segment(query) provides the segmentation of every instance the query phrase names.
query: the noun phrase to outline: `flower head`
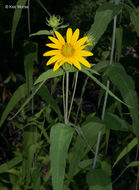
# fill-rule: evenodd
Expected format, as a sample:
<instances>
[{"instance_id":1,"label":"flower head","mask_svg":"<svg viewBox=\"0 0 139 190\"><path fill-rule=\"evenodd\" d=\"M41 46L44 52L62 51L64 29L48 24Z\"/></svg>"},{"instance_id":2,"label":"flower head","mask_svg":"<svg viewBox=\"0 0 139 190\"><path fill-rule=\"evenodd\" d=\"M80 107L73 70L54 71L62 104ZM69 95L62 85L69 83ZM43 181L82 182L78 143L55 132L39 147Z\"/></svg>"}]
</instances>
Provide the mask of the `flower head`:
<instances>
[{"instance_id":1,"label":"flower head","mask_svg":"<svg viewBox=\"0 0 139 190\"><path fill-rule=\"evenodd\" d=\"M49 19L46 18L46 24L51 27L54 28L55 28L60 25L61 25L63 21L64 20L60 18L62 17L53 15L52 16L51 15Z\"/></svg>"},{"instance_id":2,"label":"flower head","mask_svg":"<svg viewBox=\"0 0 139 190\"><path fill-rule=\"evenodd\" d=\"M43 54L43 56L52 56L48 61L46 64L47 65L51 65L49 64L55 63L53 70L54 71L55 71L61 66L65 63L67 63L71 65L74 65L77 69L81 70L81 66L80 63L90 68L91 66L90 64L84 57L92 56L93 54L94 53L84 50L83 50L86 46L90 45L90 43L86 44L85 43L88 39L88 37L86 36L78 40L79 36L79 29L76 29L74 33L73 33L71 28L69 28L67 29L66 38L66 42L64 39L61 34L57 31L55 31L55 34L57 38L55 38L51 36L47 37L53 42L45 45L54 49L46 52L46 53Z\"/></svg>"}]
</instances>

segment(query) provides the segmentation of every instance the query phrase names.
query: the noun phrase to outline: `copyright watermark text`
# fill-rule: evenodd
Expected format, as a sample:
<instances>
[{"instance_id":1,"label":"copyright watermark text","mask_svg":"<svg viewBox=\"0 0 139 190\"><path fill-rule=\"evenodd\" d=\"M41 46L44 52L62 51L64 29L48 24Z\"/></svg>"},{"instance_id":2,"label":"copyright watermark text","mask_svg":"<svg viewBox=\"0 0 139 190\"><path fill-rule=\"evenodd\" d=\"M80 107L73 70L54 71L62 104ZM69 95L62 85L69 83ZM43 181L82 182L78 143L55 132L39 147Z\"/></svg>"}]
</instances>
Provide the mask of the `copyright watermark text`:
<instances>
[{"instance_id":1,"label":"copyright watermark text","mask_svg":"<svg viewBox=\"0 0 139 190\"><path fill-rule=\"evenodd\" d=\"M28 9L28 6L18 5L5 5L5 9Z\"/></svg>"}]
</instances>

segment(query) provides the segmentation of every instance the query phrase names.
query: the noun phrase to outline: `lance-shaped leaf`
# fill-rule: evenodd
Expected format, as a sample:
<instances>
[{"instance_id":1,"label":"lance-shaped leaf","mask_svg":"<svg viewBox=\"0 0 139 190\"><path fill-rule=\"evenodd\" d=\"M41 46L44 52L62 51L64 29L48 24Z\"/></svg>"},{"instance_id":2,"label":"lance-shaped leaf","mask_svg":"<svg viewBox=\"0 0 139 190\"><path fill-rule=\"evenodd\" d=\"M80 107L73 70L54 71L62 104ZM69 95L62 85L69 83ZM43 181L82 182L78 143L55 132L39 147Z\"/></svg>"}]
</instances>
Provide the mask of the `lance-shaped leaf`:
<instances>
[{"instance_id":1,"label":"lance-shaped leaf","mask_svg":"<svg viewBox=\"0 0 139 190\"><path fill-rule=\"evenodd\" d=\"M53 125L50 134L50 157L51 165L52 181L53 189L56 190L63 190L64 176L65 175L66 159L68 151L69 146L73 135L74 129L69 126L60 123Z\"/></svg>"}]
</instances>

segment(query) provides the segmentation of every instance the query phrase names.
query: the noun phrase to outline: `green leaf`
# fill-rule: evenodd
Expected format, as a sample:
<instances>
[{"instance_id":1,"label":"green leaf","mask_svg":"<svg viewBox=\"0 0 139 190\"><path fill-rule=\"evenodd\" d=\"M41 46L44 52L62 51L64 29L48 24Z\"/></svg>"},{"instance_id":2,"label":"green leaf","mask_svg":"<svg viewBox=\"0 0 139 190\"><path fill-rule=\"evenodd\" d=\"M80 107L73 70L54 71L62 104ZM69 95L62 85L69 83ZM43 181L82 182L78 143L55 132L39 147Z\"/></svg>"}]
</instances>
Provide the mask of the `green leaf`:
<instances>
[{"instance_id":1,"label":"green leaf","mask_svg":"<svg viewBox=\"0 0 139 190\"><path fill-rule=\"evenodd\" d=\"M135 138L129 143L128 144L121 152L118 156L116 160L113 165L113 167L127 154L137 145L137 138Z\"/></svg>"},{"instance_id":2,"label":"green leaf","mask_svg":"<svg viewBox=\"0 0 139 190\"><path fill-rule=\"evenodd\" d=\"M126 105L125 103L116 96L104 85L95 77L88 71L83 69L81 71L87 75L88 76L94 81L101 87L108 92L108 94L114 98L118 101Z\"/></svg>"},{"instance_id":3,"label":"green leaf","mask_svg":"<svg viewBox=\"0 0 139 190\"><path fill-rule=\"evenodd\" d=\"M117 57L117 61L121 60L120 59L122 47L123 31L123 29L121 28L116 28L116 47Z\"/></svg>"},{"instance_id":4,"label":"green leaf","mask_svg":"<svg viewBox=\"0 0 139 190\"><path fill-rule=\"evenodd\" d=\"M139 36L139 6L137 9L129 10L130 17L131 21L134 26L137 33L138 38Z\"/></svg>"},{"instance_id":5,"label":"green leaf","mask_svg":"<svg viewBox=\"0 0 139 190\"><path fill-rule=\"evenodd\" d=\"M12 47L13 47L14 40L17 26L18 26L21 15L23 9L19 8L18 8L16 9L15 9L12 23L11 35L11 39ZM25 6L27 1L28 0L18 0L16 6L20 5L21 6Z\"/></svg>"},{"instance_id":6,"label":"green leaf","mask_svg":"<svg viewBox=\"0 0 139 190\"><path fill-rule=\"evenodd\" d=\"M27 90L26 84L22 84L24 85L19 86L17 90L15 91L10 100L3 113L0 121L0 126L2 126L2 125L6 119L8 115L19 102L21 100L27 95L27 91L26 88Z\"/></svg>"},{"instance_id":7,"label":"green leaf","mask_svg":"<svg viewBox=\"0 0 139 190\"><path fill-rule=\"evenodd\" d=\"M74 129L69 126L59 123L52 126L50 134L50 145L51 143L50 150L51 170L52 176L52 181L53 189L56 190L61 190L63 189L63 185L65 172L66 162L67 152L73 135Z\"/></svg>"},{"instance_id":8,"label":"green leaf","mask_svg":"<svg viewBox=\"0 0 139 190\"><path fill-rule=\"evenodd\" d=\"M30 35L30 37L40 35L52 35L52 31L45 30L41 30L37 32Z\"/></svg>"},{"instance_id":9,"label":"green leaf","mask_svg":"<svg viewBox=\"0 0 139 190\"><path fill-rule=\"evenodd\" d=\"M9 161L1 165L0 166L0 174L6 172L10 169L14 167L22 161L22 156L17 156L19 157L16 157Z\"/></svg>"},{"instance_id":10,"label":"green leaf","mask_svg":"<svg viewBox=\"0 0 139 190\"><path fill-rule=\"evenodd\" d=\"M92 120L88 120L90 121L87 121L82 125L81 130L83 134L84 135L76 136L78 137L77 138L73 147L69 168L68 175L68 182L69 184L75 174L81 159L89 152L90 148L94 146L97 140L97 138L99 131L103 129L104 127L103 123L95 122ZM86 143L84 140L85 139L88 142ZM84 136L84 138L83 140L83 136ZM86 144L88 143L88 145Z\"/></svg>"},{"instance_id":11,"label":"green leaf","mask_svg":"<svg viewBox=\"0 0 139 190\"><path fill-rule=\"evenodd\" d=\"M89 190L112 190L112 183L110 178L106 172L104 170L100 169L95 169L91 171L87 174L87 182L89 186Z\"/></svg>"},{"instance_id":12,"label":"green leaf","mask_svg":"<svg viewBox=\"0 0 139 190\"><path fill-rule=\"evenodd\" d=\"M37 63L37 49L38 47L36 43L30 42L26 42L24 45L24 66L26 79L27 87L28 95L32 87L33 83L33 67L36 60Z\"/></svg>"},{"instance_id":13,"label":"green leaf","mask_svg":"<svg viewBox=\"0 0 139 190\"><path fill-rule=\"evenodd\" d=\"M62 115L59 107L52 95L50 93L47 87L43 85L39 90L37 93L38 94L45 100L47 104L49 104L58 115L60 120L61 119L64 117Z\"/></svg>"},{"instance_id":14,"label":"green leaf","mask_svg":"<svg viewBox=\"0 0 139 190\"><path fill-rule=\"evenodd\" d=\"M109 66L105 73L107 75L114 85L116 85L119 90L121 94L123 99L127 105L130 105L130 107L128 106L132 120L132 124L134 132L138 139L138 147L139 145L139 117L138 106L137 95L135 89L135 85L133 80L126 72L124 68L121 64L117 63L112 64L114 65Z\"/></svg>"},{"instance_id":15,"label":"green leaf","mask_svg":"<svg viewBox=\"0 0 139 190\"><path fill-rule=\"evenodd\" d=\"M35 82L34 84L36 85L37 84L41 82L50 78L52 78L63 75L64 73L64 72L60 67L58 70L54 71L51 69L41 74Z\"/></svg>"},{"instance_id":16,"label":"green leaf","mask_svg":"<svg viewBox=\"0 0 139 190\"><path fill-rule=\"evenodd\" d=\"M88 38L88 42L93 44L91 45L93 46L91 46L86 49L91 50L92 50L105 31L107 29L108 25L114 17L115 15L119 13L121 7L110 3L105 3L101 5L96 12L96 14L94 20L94 25L93 23L88 33L87 34Z\"/></svg>"},{"instance_id":17,"label":"green leaf","mask_svg":"<svg viewBox=\"0 0 139 190\"><path fill-rule=\"evenodd\" d=\"M111 113L106 113L105 115L104 122L105 122L107 127L110 129L117 131L129 131L129 124L124 120L120 118L116 115Z\"/></svg>"}]
</instances>

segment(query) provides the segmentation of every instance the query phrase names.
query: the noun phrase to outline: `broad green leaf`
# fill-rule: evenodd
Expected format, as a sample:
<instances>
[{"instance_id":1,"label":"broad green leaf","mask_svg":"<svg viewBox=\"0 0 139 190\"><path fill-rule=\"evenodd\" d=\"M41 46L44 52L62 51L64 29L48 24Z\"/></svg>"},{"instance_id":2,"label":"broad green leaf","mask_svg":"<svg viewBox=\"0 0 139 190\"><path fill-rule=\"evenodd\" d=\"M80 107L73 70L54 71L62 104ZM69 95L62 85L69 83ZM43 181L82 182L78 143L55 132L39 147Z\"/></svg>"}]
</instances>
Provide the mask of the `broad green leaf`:
<instances>
[{"instance_id":1,"label":"broad green leaf","mask_svg":"<svg viewBox=\"0 0 139 190\"><path fill-rule=\"evenodd\" d=\"M131 21L134 26L138 36L139 38L139 6L137 9L129 10L130 17Z\"/></svg>"},{"instance_id":2,"label":"broad green leaf","mask_svg":"<svg viewBox=\"0 0 139 190\"><path fill-rule=\"evenodd\" d=\"M129 124L124 120L120 118L116 115L111 113L106 113L105 115L104 122L105 122L107 127L110 129L117 131L129 131Z\"/></svg>"},{"instance_id":3,"label":"broad green leaf","mask_svg":"<svg viewBox=\"0 0 139 190\"><path fill-rule=\"evenodd\" d=\"M93 120L88 120L90 121L87 121L82 125L81 130L83 134L83 135L78 136L73 147L69 168L68 175L68 184L69 184L75 174L81 159L89 152L90 148L94 146L97 140L97 138L99 131L104 129L104 125L103 124L98 122L94 122ZM87 143L85 142L86 139ZM85 137L83 138L82 136L83 136ZM83 139L85 138L85 140ZM88 146L87 144L88 142Z\"/></svg>"},{"instance_id":4,"label":"broad green leaf","mask_svg":"<svg viewBox=\"0 0 139 190\"><path fill-rule=\"evenodd\" d=\"M47 87L43 85L39 90L37 93L38 94L45 100L47 104L51 104L50 105L53 109L58 115L61 120L63 118L59 107L52 95L50 93Z\"/></svg>"},{"instance_id":5,"label":"broad green leaf","mask_svg":"<svg viewBox=\"0 0 139 190\"><path fill-rule=\"evenodd\" d=\"M118 156L116 160L113 165L113 167L127 154L137 145L137 138L135 138L129 143L128 144L121 152Z\"/></svg>"},{"instance_id":6,"label":"broad green leaf","mask_svg":"<svg viewBox=\"0 0 139 190\"><path fill-rule=\"evenodd\" d=\"M8 115L17 104L20 101L27 96L27 89L26 84L24 84L18 87L18 88L14 93L5 109L2 115L0 122L0 126L2 126L2 125L6 119Z\"/></svg>"},{"instance_id":7,"label":"broad green leaf","mask_svg":"<svg viewBox=\"0 0 139 190\"><path fill-rule=\"evenodd\" d=\"M22 8L18 8L16 9L15 9L12 23L11 38L12 48L13 46L14 40L17 27L19 23L19 22L22 12L23 9ZM16 6L20 5L21 6L25 6L27 1L28 0L18 0Z\"/></svg>"},{"instance_id":8,"label":"broad green leaf","mask_svg":"<svg viewBox=\"0 0 139 190\"><path fill-rule=\"evenodd\" d=\"M22 159L22 156L17 156L19 157L16 157L9 161L1 165L0 166L0 174L6 172L17 165L17 164L21 163Z\"/></svg>"},{"instance_id":9,"label":"broad green leaf","mask_svg":"<svg viewBox=\"0 0 139 190\"><path fill-rule=\"evenodd\" d=\"M37 84L41 82L50 78L52 78L63 75L64 73L64 71L60 68L54 72L52 69L50 69L47 71L41 74L35 82L34 84L36 85Z\"/></svg>"},{"instance_id":10,"label":"broad green leaf","mask_svg":"<svg viewBox=\"0 0 139 190\"><path fill-rule=\"evenodd\" d=\"M122 43L123 33L123 29L121 28L116 28L116 45L117 59L118 63L119 62L122 48Z\"/></svg>"},{"instance_id":11,"label":"broad green leaf","mask_svg":"<svg viewBox=\"0 0 139 190\"><path fill-rule=\"evenodd\" d=\"M109 176L104 170L100 169L95 169L91 171L87 174L87 181L89 188L89 190L112 190L112 184L111 180Z\"/></svg>"},{"instance_id":12,"label":"broad green leaf","mask_svg":"<svg viewBox=\"0 0 139 190\"><path fill-rule=\"evenodd\" d=\"M59 123L52 126L50 134L50 157L51 165L52 181L53 189L56 190L63 190L64 176L65 175L66 159L68 150L73 134L74 130L68 125L66 125Z\"/></svg>"},{"instance_id":13,"label":"broad green leaf","mask_svg":"<svg viewBox=\"0 0 139 190\"><path fill-rule=\"evenodd\" d=\"M92 43L92 46L91 46L86 49L92 50L92 48L96 45L98 41L101 37L105 31L107 29L108 25L114 17L115 15L119 13L120 9L120 6L117 6L113 4L109 3L105 3L101 5L96 12L96 14L94 20L94 25L93 23L90 29L87 34L88 38L89 38L88 41L90 43Z\"/></svg>"},{"instance_id":14,"label":"broad green leaf","mask_svg":"<svg viewBox=\"0 0 139 190\"><path fill-rule=\"evenodd\" d=\"M41 30L37 32L30 35L30 37L40 35L52 35L53 32L51 31L45 30Z\"/></svg>"},{"instance_id":15,"label":"broad green leaf","mask_svg":"<svg viewBox=\"0 0 139 190\"><path fill-rule=\"evenodd\" d=\"M133 79L128 75L124 69L124 68L121 64L117 63L116 63L108 67L105 73L107 75L114 85L116 85L120 92L124 101L127 105L130 105L130 107L128 106L132 120L132 124L134 132L138 139L138 147L139 145L139 115L138 108L137 95L135 89L135 85Z\"/></svg>"},{"instance_id":16,"label":"broad green leaf","mask_svg":"<svg viewBox=\"0 0 139 190\"><path fill-rule=\"evenodd\" d=\"M133 167L139 167L139 161L134 161L132 162L125 168L124 169L119 176L115 179L113 183L119 179L128 168Z\"/></svg>"},{"instance_id":17,"label":"broad green leaf","mask_svg":"<svg viewBox=\"0 0 139 190\"><path fill-rule=\"evenodd\" d=\"M108 92L108 94L114 98L118 101L126 105L125 103L116 96L104 85L95 77L88 71L83 69L81 71L87 75L88 76L94 81L101 87Z\"/></svg>"},{"instance_id":18,"label":"broad green leaf","mask_svg":"<svg viewBox=\"0 0 139 190\"><path fill-rule=\"evenodd\" d=\"M37 62L37 44L35 43L30 42L26 42L24 45L24 67L26 79L27 87L28 95L32 87L33 83L33 67L35 62Z\"/></svg>"}]
</instances>

